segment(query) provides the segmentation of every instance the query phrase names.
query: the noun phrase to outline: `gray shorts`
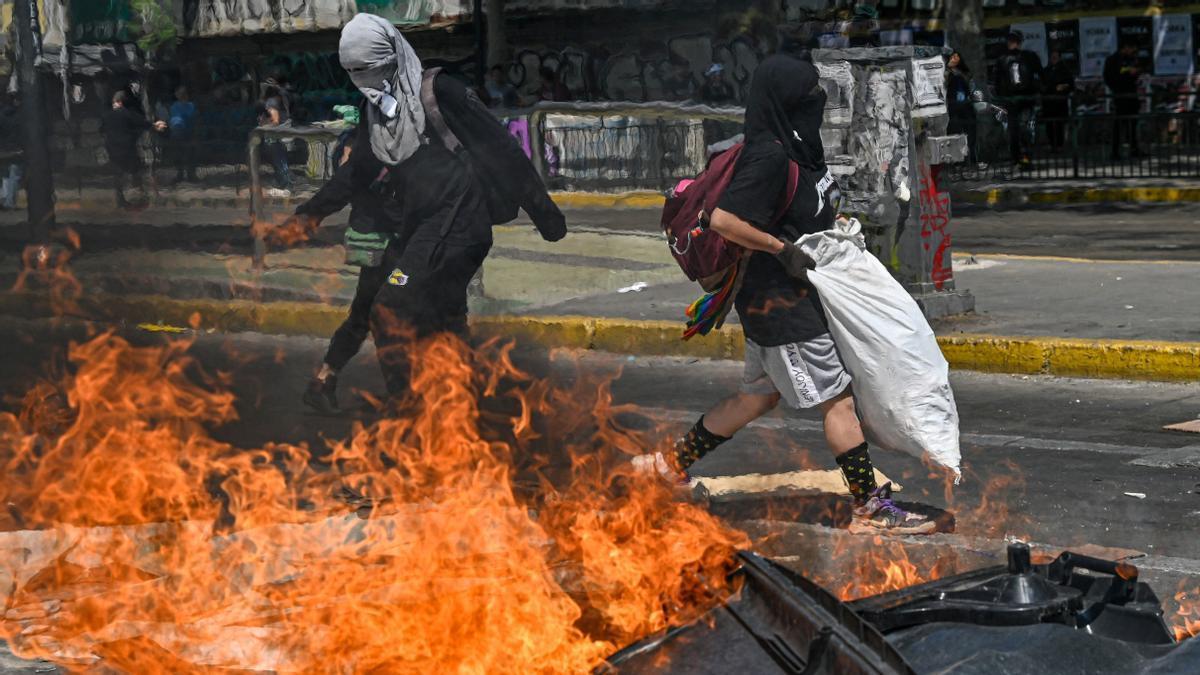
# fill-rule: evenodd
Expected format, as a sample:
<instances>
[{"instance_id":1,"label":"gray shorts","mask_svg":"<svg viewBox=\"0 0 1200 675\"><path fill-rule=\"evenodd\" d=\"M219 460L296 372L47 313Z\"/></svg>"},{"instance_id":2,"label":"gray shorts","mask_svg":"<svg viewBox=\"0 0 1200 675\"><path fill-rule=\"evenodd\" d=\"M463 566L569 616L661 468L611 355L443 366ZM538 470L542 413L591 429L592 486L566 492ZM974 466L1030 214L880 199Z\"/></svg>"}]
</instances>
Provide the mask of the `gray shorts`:
<instances>
[{"instance_id":1,"label":"gray shorts","mask_svg":"<svg viewBox=\"0 0 1200 675\"><path fill-rule=\"evenodd\" d=\"M842 364L831 336L826 333L810 340L771 347L761 347L749 339L745 340L745 364L741 391L748 394L767 395L779 393L787 404L794 409L815 407L842 394L851 385L851 377Z\"/></svg>"}]
</instances>

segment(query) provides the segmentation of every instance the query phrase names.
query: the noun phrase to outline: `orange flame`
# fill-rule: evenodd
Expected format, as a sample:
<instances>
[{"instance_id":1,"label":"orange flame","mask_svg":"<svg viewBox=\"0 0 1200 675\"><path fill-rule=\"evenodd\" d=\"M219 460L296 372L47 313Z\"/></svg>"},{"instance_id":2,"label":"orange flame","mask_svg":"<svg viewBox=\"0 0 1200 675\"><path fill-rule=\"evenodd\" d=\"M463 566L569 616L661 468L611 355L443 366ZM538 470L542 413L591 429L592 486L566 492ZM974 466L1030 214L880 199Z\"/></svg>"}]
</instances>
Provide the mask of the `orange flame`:
<instances>
[{"instance_id":1,"label":"orange flame","mask_svg":"<svg viewBox=\"0 0 1200 675\"><path fill-rule=\"evenodd\" d=\"M187 356L185 341L155 348L137 348L110 334L69 348L74 374L57 387L42 384L27 396L20 412L0 414L0 502L0 585L7 593L0 633L20 656L85 667L102 658L109 666L137 672L175 672L190 668L235 667L283 671L470 672L582 672L634 638L691 619L728 592L732 552L749 541L700 508L673 500L668 488L627 471L626 453L645 451L648 436L620 427L606 386L585 383L565 392L521 374L495 344L473 353L454 338L438 337L413 348L413 392L396 415L363 427L332 447L332 471L317 469L307 446L278 445L246 450L215 440L207 430L235 419L234 398ZM549 445L559 452L533 456L532 449Z\"/></svg>"},{"instance_id":2,"label":"orange flame","mask_svg":"<svg viewBox=\"0 0 1200 675\"><path fill-rule=\"evenodd\" d=\"M1180 589L1174 596L1177 607L1172 623L1177 642L1200 635L1200 589L1185 590L1181 582Z\"/></svg>"}]
</instances>

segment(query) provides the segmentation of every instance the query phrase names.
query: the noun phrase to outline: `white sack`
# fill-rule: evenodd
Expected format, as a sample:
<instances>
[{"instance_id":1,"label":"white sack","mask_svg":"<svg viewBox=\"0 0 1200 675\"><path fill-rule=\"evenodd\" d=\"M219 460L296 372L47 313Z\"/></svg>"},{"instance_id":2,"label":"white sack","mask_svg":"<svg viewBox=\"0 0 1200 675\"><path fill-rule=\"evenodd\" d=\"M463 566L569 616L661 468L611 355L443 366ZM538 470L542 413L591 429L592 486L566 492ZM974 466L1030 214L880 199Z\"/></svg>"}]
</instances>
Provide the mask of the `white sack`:
<instances>
[{"instance_id":1,"label":"white sack","mask_svg":"<svg viewBox=\"0 0 1200 675\"><path fill-rule=\"evenodd\" d=\"M958 414L948 378L948 365L928 324L916 302L875 257L866 251L859 222L840 220L835 229L803 237L795 243L817 263L807 276L818 290L839 355L853 379L853 392L867 439L878 446L926 457L961 476Z\"/></svg>"}]
</instances>

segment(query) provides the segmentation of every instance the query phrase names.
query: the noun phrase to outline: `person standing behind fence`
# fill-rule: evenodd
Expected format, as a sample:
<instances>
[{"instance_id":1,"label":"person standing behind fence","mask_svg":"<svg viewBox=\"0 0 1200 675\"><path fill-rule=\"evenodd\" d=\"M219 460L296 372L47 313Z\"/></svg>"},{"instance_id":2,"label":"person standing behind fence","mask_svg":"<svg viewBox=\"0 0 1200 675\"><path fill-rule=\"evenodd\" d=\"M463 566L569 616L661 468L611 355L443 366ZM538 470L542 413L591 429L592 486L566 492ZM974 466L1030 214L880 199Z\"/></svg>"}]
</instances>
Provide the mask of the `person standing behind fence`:
<instances>
[{"instance_id":1,"label":"person standing behind fence","mask_svg":"<svg viewBox=\"0 0 1200 675\"><path fill-rule=\"evenodd\" d=\"M1008 111L1008 126L1011 160L1023 169L1031 168L1031 160L1025 145L1030 127L1034 124L1034 113L1040 86L1042 67L1039 57L1031 51L1022 49L1024 35L1014 30L1007 37L1007 50L999 62L998 91L1003 98Z\"/></svg>"},{"instance_id":2,"label":"person standing behind fence","mask_svg":"<svg viewBox=\"0 0 1200 675\"><path fill-rule=\"evenodd\" d=\"M1060 51L1054 50L1049 53L1049 64L1043 75L1043 93L1042 116L1046 123L1047 133L1051 148L1055 152L1060 152L1065 144L1068 121L1071 114L1071 98L1075 84L1075 76L1071 68L1062 60Z\"/></svg>"},{"instance_id":3,"label":"person standing behind fence","mask_svg":"<svg viewBox=\"0 0 1200 675\"><path fill-rule=\"evenodd\" d=\"M971 81L969 69L958 51L954 51L947 58L946 79L947 103L949 118L947 134L966 134L968 141L968 158L973 165L976 161L977 122L973 98L973 85Z\"/></svg>"},{"instance_id":4,"label":"person standing behind fence","mask_svg":"<svg viewBox=\"0 0 1200 675\"><path fill-rule=\"evenodd\" d=\"M1136 115L1140 112L1140 101L1138 97L1138 79L1141 73L1137 60L1137 46L1132 42L1127 40L1122 42L1118 52L1111 55L1105 61L1103 73L1104 82L1110 91L1114 101L1113 113L1117 116L1113 123L1111 156L1113 160L1120 160L1121 139L1122 135L1128 135L1132 157L1139 157L1141 153L1138 140Z\"/></svg>"},{"instance_id":5,"label":"person standing behind fence","mask_svg":"<svg viewBox=\"0 0 1200 675\"><path fill-rule=\"evenodd\" d=\"M169 120L172 157L176 170L175 182L180 183L186 179L193 182L197 180L195 161L194 131L197 112L196 105L190 99L188 91L185 87L181 86L175 90L175 100L171 105L169 111Z\"/></svg>"},{"instance_id":6,"label":"person standing behind fence","mask_svg":"<svg viewBox=\"0 0 1200 675\"><path fill-rule=\"evenodd\" d=\"M126 182L142 190L144 168L137 146L143 132L153 129L161 133L167 129L167 123L160 120L150 124L141 114L126 106L129 102L129 94L124 90L115 92L112 98L111 110L106 113L103 119L103 125L106 149L113 174L113 182L117 206L121 208L129 208L132 204L125 199L124 191Z\"/></svg>"}]
</instances>

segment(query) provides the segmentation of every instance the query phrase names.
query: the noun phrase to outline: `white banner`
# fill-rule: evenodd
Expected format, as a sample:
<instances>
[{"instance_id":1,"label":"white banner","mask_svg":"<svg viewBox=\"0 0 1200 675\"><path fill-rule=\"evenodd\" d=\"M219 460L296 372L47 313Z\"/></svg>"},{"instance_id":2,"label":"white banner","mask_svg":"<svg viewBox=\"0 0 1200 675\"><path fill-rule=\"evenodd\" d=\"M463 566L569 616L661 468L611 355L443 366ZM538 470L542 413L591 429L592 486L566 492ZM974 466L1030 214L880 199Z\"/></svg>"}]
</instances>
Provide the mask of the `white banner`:
<instances>
[{"instance_id":1,"label":"white banner","mask_svg":"<svg viewBox=\"0 0 1200 675\"><path fill-rule=\"evenodd\" d=\"M1154 71L1157 76L1180 75L1191 75L1193 68L1192 47L1193 49L1192 18L1190 14L1169 14L1153 16L1153 29Z\"/></svg>"},{"instance_id":2,"label":"white banner","mask_svg":"<svg viewBox=\"0 0 1200 675\"><path fill-rule=\"evenodd\" d=\"M1039 58L1044 67L1048 61L1048 55L1045 22L1030 22L1010 25L1010 31L1020 32L1024 38L1021 49L1034 52Z\"/></svg>"},{"instance_id":3,"label":"white banner","mask_svg":"<svg viewBox=\"0 0 1200 675\"><path fill-rule=\"evenodd\" d=\"M1102 78L1105 58L1117 51L1117 26L1115 17L1102 17L1098 18L1079 18L1080 64L1080 76L1084 78Z\"/></svg>"}]
</instances>

